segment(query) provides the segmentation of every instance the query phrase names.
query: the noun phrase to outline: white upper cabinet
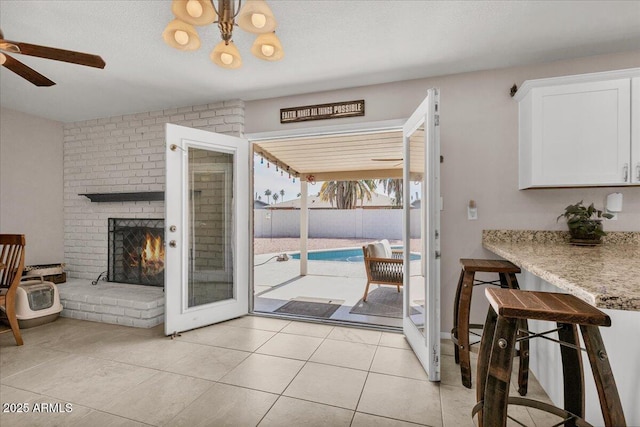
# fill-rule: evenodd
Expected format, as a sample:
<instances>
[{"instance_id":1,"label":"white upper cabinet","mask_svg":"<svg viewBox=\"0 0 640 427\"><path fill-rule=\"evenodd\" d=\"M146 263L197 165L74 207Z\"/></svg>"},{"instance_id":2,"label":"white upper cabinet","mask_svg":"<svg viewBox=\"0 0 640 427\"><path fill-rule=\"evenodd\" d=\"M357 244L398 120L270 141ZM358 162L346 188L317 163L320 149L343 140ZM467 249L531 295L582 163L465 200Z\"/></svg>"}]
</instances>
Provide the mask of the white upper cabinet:
<instances>
[{"instance_id":1,"label":"white upper cabinet","mask_svg":"<svg viewBox=\"0 0 640 427\"><path fill-rule=\"evenodd\" d=\"M608 186L627 185L640 182L640 137L637 133L640 129L640 69L526 81L514 97L519 101L519 188L579 186Z\"/></svg>"},{"instance_id":2,"label":"white upper cabinet","mask_svg":"<svg viewBox=\"0 0 640 427\"><path fill-rule=\"evenodd\" d=\"M631 143L631 151L632 155L631 168L631 183L636 184L640 184L640 77L636 77L632 79L632 101L631 112L632 116Z\"/></svg>"}]
</instances>

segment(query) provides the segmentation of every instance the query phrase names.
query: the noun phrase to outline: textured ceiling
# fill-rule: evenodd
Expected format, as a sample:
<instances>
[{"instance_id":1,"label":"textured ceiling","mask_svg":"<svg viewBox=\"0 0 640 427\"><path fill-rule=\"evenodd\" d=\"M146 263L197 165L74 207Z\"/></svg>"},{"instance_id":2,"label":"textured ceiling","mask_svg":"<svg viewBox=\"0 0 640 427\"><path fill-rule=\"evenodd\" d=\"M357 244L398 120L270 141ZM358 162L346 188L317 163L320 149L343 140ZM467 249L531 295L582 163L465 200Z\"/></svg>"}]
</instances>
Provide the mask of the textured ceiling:
<instances>
[{"instance_id":1,"label":"textured ceiling","mask_svg":"<svg viewBox=\"0 0 640 427\"><path fill-rule=\"evenodd\" d=\"M0 0L0 25L7 39L99 54L108 65L102 70L17 55L18 59L55 81L57 86L38 89L4 68L0 69L0 98L1 106L61 121L71 121L206 103L235 98L250 100L532 63L640 49L640 1L535 1L356 1L272 0L268 2L279 22L278 35L285 50L285 59L276 63L261 62L249 53L254 36L236 28L234 38L245 63L240 70L222 70L210 62L209 53L219 41L218 29L212 25L199 30L203 46L196 52L180 52L163 44L161 33L172 17L170 1L133 1L14 1Z\"/></svg>"}]
</instances>

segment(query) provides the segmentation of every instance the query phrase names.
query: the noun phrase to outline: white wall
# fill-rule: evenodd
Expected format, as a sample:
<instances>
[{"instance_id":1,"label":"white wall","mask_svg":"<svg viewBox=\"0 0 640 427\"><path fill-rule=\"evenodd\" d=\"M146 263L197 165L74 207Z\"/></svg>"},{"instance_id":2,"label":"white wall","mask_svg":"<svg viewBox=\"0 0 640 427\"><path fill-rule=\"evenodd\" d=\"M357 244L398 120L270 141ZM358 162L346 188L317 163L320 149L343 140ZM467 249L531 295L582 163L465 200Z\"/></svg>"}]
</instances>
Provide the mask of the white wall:
<instances>
[{"instance_id":1,"label":"white wall","mask_svg":"<svg viewBox=\"0 0 640 427\"><path fill-rule=\"evenodd\" d=\"M497 70L484 71L312 94L246 102L245 115L245 131L250 133L402 118L408 117L421 101L430 87L440 87L440 118L442 154L445 160L442 166L442 194L444 198L444 210L442 214L442 331L449 331L452 325L452 304L460 268L458 260L463 257L496 258L481 246L482 229L564 229L565 225L556 222L556 218L568 204L583 200L602 206L606 195L614 190L607 188L518 190L518 104L509 96L509 87L530 79L636 67L640 67L640 51L631 52ZM279 108L365 98L366 112L365 117L305 122L281 125L279 119ZM606 222L605 229L640 231L640 187L614 189L624 194L624 210L617 221ZM482 297L478 294L474 300L473 317L482 322L486 309ZM478 221L467 221L466 206L471 198L478 202Z\"/></svg>"},{"instance_id":2,"label":"white wall","mask_svg":"<svg viewBox=\"0 0 640 427\"><path fill-rule=\"evenodd\" d=\"M27 265L57 263L63 262L63 170L62 166L63 150L63 123L49 120L8 109L2 108L0 112L0 233L25 234L26 240L25 261Z\"/></svg>"}]
</instances>

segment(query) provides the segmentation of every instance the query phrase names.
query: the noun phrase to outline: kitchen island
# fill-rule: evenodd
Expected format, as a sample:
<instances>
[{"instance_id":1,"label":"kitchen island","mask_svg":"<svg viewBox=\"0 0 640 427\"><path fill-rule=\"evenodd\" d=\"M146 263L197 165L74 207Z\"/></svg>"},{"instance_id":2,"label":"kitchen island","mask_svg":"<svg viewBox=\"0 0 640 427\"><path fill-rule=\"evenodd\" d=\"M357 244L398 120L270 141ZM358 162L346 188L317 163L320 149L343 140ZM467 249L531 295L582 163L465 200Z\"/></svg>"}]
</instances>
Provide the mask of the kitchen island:
<instances>
[{"instance_id":1,"label":"kitchen island","mask_svg":"<svg viewBox=\"0 0 640 427\"><path fill-rule=\"evenodd\" d=\"M573 246L568 243L568 233L551 231L485 230L483 234L483 246L490 251L518 265L523 271L519 278L521 289L538 291L570 293L599 308L612 318L612 328L600 328L612 367L628 425L640 427L640 407L637 403L640 398L640 232L613 232L606 236L603 244L595 247ZM546 340L532 339L530 352L532 371L554 403L561 408L563 399L562 374L559 346ZM583 353L584 358L586 389L586 420L595 425L603 425L597 394L587 358ZM555 326L548 322L530 321L530 329L537 332L551 329Z\"/></svg>"}]
</instances>

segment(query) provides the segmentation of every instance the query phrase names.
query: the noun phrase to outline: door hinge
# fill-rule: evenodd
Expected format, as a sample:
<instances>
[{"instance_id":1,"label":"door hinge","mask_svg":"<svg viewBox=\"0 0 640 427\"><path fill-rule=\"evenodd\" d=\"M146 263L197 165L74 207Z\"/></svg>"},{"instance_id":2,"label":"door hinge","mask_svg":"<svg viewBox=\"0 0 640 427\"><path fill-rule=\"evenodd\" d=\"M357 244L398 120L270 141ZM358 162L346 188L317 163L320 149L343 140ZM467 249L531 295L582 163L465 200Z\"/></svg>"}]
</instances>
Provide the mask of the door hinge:
<instances>
[{"instance_id":1,"label":"door hinge","mask_svg":"<svg viewBox=\"0 0 640 427\"><path fill-rule=\"evenodd\" d=\"M434 124L435 126L439 126L439 116L437 113L434 117Z\"/></svg>"},{"instance_id":2,"label":"door hinge","mask_svg":"<svg viewBox=\"0 0 640 427\"><path fill-rule=\"evenodd\" d=\"M441 252L439 251L435 251L435 259L440 259L441 257Z\"/></svg>"},{"instance_id":3,"label":"door hinge","mask_svg":"<svg viewBox=\"0 0 640 427\"><path fill-rule=\"evenodd\" d=\"M439 231L437 230L435 230L435 239L438 239L439 237Z\"/></svg>"}]
</instances>

